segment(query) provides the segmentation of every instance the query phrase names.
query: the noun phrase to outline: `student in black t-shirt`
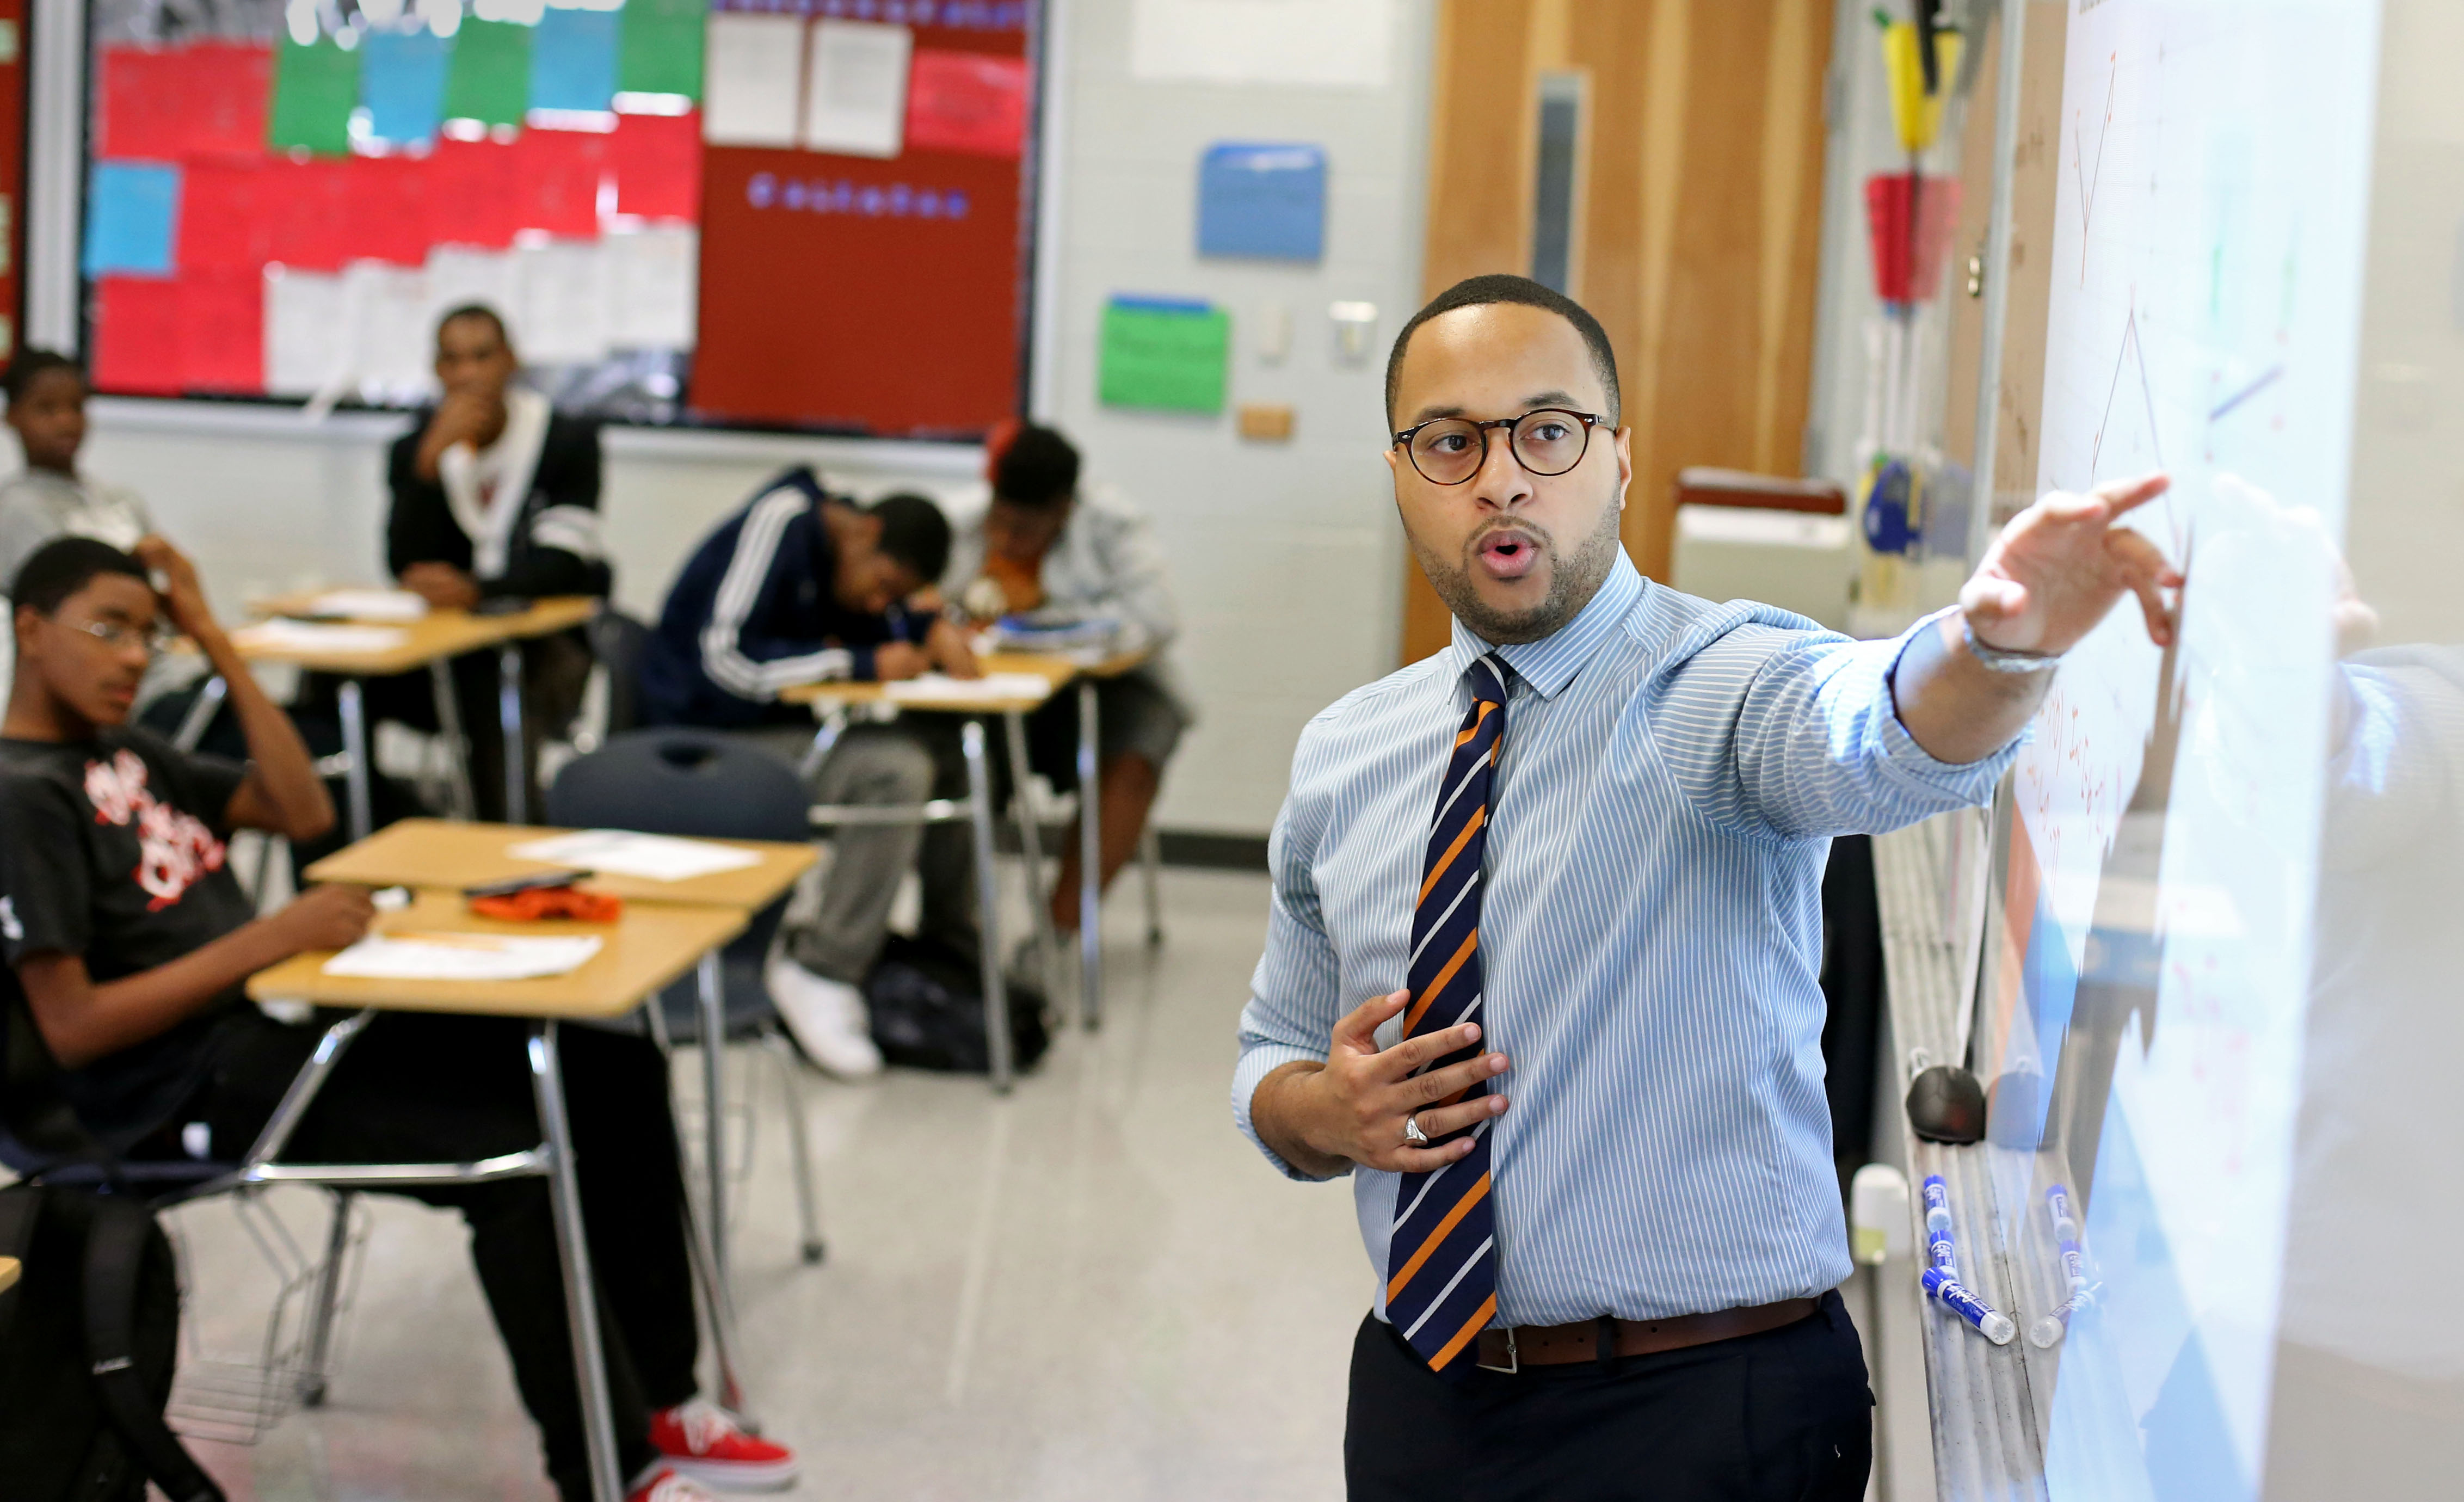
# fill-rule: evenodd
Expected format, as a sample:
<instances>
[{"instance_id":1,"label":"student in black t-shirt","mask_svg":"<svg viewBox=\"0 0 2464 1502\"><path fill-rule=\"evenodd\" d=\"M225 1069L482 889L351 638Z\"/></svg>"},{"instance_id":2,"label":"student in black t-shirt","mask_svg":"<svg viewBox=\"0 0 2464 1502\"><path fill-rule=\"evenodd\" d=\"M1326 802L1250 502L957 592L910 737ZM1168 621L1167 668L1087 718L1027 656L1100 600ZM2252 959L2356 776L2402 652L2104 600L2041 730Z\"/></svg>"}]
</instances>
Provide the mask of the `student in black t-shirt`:
<instances>
[{"instance_id":1,"label":"student in black t-shirt","mask_svg":"<svg viewBox=\"0 0 2464 1502\"><path fill-rule=\"evenodd\" d=\"M228 869L225 840L240 827L307 839L334 823L332 803L289 718L266 697L211 617L188 561L156 538L134 556L90 539L63 539L35 551L11 585L17 668L0 732L0 944L83 1123L127 1156L235 1159L245 1153L322 1032L274 1023L243 999L248 976L301 951L341 947L363 935L373 911L363 890L322 886L260 918ZM665 1060L647 1040L575 1028L564 1039L565 1077L623 1462L636 1502L684 1502L707 1496L688 1476L721 1486L781 1486L794 1478L796 1459L694 1397L696 1334ZM539 1134L517 1020L385 1014L344 1055L291 1142L290 1157L308 1161L466 1161L534 1147ZM549 1197L542 1179L413 1190L469 1220L473 1258L526 1405L542 1429L548 1470L567 1500L589 1496L587 1466ZM252 758L246 766L183 753L126 720L165 622L193 639L225 679Z\"/></svg>"}]
</instances>

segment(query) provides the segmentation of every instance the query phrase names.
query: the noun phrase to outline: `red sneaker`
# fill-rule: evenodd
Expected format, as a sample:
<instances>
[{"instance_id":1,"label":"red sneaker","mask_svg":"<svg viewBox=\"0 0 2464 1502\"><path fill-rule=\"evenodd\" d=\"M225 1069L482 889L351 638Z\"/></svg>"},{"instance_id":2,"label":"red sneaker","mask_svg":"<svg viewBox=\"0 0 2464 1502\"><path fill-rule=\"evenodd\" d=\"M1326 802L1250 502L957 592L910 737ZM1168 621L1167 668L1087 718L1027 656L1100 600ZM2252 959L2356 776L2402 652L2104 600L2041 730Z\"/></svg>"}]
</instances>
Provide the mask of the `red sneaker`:
<instances>
[{"instance_id":1,"label":"red sneaker","mask_svg":"<svg viewBox=\"0 0 2464 1502\"><path fill-rule=\"evenodd\" d=\"M702 1487L679 1475L667 1467L661 1466L652 1469L642 1485L628 1494L627 1502L716 1502Z\"/></svg>"},{"instance_id":2,"label":"red sneaker","mask_svg":"<svg viewBox=\"0 0 2464 1502\"><path fill-rule=\"evenodd\" d=\"M748 1433L724 1410L698 1398L651 1415L650 1442L676 1474L727 1491L776 1491L792 1485L798 1474L798 1461L789 1448Z\"/></svg>"}]
</instances>

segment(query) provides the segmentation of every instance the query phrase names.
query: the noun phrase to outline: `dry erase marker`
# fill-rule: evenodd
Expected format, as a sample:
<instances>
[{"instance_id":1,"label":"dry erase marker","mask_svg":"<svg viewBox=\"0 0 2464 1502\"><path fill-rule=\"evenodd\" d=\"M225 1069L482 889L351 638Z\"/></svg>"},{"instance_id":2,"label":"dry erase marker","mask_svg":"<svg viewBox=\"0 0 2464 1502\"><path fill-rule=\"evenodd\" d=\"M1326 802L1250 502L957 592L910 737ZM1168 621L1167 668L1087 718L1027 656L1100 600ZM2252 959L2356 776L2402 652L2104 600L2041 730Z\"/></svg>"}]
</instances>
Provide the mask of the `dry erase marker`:
<instances>
[{"instance_id":1,"label":"dry erase marker","mask_svg":"<svg viewBox=\"0 0 2464 1502\"><path fill-rule=\"evenodd\" d=\"M2053 1311L2038 1320L2030 1328L2029 1338L2032 1344L2041 1349L2050 1348L2065 1336L2069 1318L2078 1312L2094 1307L2096 1293L2101 1285L2078 1289Z\"/></svg>"},{"instance_id":2,"label":"dry erase marker","mask_svg":"<svg viewBox=\"0 0 2464 1502\"><path fill-rule=\"evenodd\" d=\"M2071 1216L2066 1188L2057 1183L2047 1189L2046 1200L2068 1290L2074 1293L2087 1286L2077 1221Z\"/></svg>"},{"instance_id":3,"label":"dry erase marker","mask_svg":"<svg viewBox=\"0 0 2464 1502\"><path fill-rule=\"evenodd\" d=\"M1947 1204L1947 1183L1940 1175L1927 1175L1922 1183L1921 1191L1925 1209L1925 1223L1929 1231L1948 1232L1952 1223Z\"/></svg>"},{"instance_id":4,"label":"dry erase marker","mask_svg":"<svg viewBox=\"0 0 2464 1502\"><path fill-rule=\"evenodd\" d=\"M1929 1268L1921 1274L1921 1283L1926 1294L1957 1314L1997 1346L2010 1343L2016 1333L2015 1326L2010 1318L1991 1308L1939 1268Z\"/></svg>"}]
</instances>

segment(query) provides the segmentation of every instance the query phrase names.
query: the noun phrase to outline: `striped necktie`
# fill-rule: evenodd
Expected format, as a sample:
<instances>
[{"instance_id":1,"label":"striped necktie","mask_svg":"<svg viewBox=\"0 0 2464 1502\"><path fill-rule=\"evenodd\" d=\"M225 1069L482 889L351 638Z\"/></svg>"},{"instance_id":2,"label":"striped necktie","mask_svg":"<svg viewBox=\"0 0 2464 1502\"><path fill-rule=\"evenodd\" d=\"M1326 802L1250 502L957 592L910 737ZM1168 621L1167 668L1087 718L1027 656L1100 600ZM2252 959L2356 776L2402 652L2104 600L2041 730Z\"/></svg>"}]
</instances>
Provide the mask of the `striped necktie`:
<instances>
[{"instance_id":1,"label":"striped necktie","mask_svg":"<svg viewBox=\"0 0 2464 1502\"><path fill-rule=\"evenodd\" d=\"M1483 964L1478 951L1485 845L1493 799L1493 780L1505 728L1507 667L1492 653L1467 668L1463 679L1474 700L1454 744L1429 838L1415 915L1405 1038L1483 1020ZM1400 1176L1388 1259L1387 1310L1392 1324L1434 1370L1443 1371L1470 1346L1496 1313L1496 1266L1487 1120L1472 1127L1472 1152L1437 1172ZM1432 1062L1427 1069L1443 1069L1484 1051L1479 1046ZM1485 1080L1471 1086L1466 1095L1485 1095L1490 1086Z\"/></svg>"}]
</instances>

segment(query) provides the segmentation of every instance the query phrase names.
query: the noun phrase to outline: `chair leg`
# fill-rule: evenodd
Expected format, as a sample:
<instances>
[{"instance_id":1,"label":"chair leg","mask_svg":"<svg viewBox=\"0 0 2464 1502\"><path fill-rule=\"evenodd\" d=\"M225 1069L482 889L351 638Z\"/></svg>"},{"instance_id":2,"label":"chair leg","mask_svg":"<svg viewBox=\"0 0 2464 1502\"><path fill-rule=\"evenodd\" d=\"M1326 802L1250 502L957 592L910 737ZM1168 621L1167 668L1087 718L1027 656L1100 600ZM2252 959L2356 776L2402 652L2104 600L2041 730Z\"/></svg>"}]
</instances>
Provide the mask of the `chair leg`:
<instances>
[{"instance_id":1,"label":"chair leg","mask_svg":"<svg viewBox=\"0 0 2464 1502\"><path fill-rule=\"evenodd\" d=\"M304 1407L320 1407L327 1395L330 1375L328 1368L355 1196L351 1190L337 1190L333 1196L333 1210L325 1257L319 1272L298 1386L298 1400Z\"/></svg>"},{"instance_id":2,"label":"chair leg","mask_svg":"<svg viewBox=\"0 0 2464 1502\"><path fill-rule=\"evenodd\" d=\"M1155 828L1150 823L1142 832L1139 853L1147 925L1147 941L1150 947L1161 946L1165 939L1161 918L1160 868L1160 840Z\"/></svg>"},{"instance_id":3,"label":"chair leg","mask_svg":"<svg viewBox=\"0 0 2464 1502\"><path fill-rule=\"evenodd\" d=\"M773 1027L765 1027L760 1036L777 1063L792 1153L801 1233L801 1257L805 1266L820 1265L825 1258L825 1248L820 1228L819 1210L800 1070L791 1044Z\"/></svg>"}]
</instances>

